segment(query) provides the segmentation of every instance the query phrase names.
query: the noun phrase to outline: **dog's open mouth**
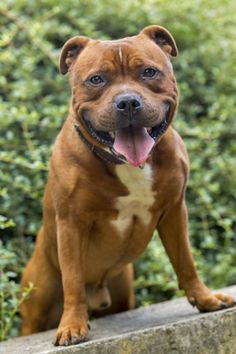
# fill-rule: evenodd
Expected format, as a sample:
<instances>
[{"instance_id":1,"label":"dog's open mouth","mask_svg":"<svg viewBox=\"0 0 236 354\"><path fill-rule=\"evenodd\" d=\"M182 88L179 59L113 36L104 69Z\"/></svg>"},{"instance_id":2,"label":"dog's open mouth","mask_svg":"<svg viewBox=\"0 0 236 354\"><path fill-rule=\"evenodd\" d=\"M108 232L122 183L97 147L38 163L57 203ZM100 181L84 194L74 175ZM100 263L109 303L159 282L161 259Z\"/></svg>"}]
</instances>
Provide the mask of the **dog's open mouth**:
<instances>
[{"instance_id":1,"label":"dog's open mouth","mask_svg":"<svg viewBox=\"0 0 236 354\"><path fill-rule=\"evenodd\" d=\"M130 164L136 167L142 165L146 161L150 154L154 146L156 141L167 129L168 123L169 112L166 113L162 121L157 125L151 128L130 126L113 132L106 132L95 130L91 124L89 120L83 120L84 123L89 132L96 140L110 148L110 151L117 157L121 160Z\"/></svg>"}]
</instances>

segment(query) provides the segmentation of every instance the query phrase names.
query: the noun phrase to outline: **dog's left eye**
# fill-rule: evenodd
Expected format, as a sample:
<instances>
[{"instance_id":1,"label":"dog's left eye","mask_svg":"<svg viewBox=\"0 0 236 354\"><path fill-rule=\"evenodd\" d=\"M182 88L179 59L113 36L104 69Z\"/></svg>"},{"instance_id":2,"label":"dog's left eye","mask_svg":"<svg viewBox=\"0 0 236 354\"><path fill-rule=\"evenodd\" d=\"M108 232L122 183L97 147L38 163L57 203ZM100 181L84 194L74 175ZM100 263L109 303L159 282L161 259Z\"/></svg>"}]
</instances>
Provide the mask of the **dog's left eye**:
<instances>
[{"instance_id":1,"label":"dog's left eye","mask_svg":"<svg viewBox=\"0 0 236 354\"><path fill-rule=\"evenodd\" d=\"M94 75L96 76L92 76L89 80L90 83L94 85L99 85L105 82L103 78L99 75Z\"/></svg>"},{"instance_id":2,"label":"dog's left eye","mask_svg":"<svg viewBox=\"0 0 236 354\"><path fill-rule=\"evenodd\" d=\"M149 67L147 68L143 71L142 76L144 78L153 78L157 75L158 71L158 70L154 68Z\"/></svg>"}]
</instances>

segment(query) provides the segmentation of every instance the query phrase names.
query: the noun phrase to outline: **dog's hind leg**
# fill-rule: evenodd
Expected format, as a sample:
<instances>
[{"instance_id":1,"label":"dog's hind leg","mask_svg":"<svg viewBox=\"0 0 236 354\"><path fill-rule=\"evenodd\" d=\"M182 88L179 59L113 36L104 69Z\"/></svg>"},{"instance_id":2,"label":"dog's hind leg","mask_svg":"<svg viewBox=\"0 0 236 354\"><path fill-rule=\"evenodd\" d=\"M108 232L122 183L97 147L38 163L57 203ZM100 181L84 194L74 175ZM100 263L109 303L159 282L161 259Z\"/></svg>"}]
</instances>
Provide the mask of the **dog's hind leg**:
<instances>
[{"instance_id":1,"label":"dog's hind leg","mask_svg":"<svg viewBox=\"0 0 236 354\"><path fill-rule=\"evenodd\" d=\"M110 291L112 302L110 310L113 314L114 313L125 311L133 309L135 306L135 296L133 286L133 281L134 277L133 270L133 264L131 263L124 267L123 271L116 277L110 280L108 287Z\"/></svg>"},{"instance_id":2,"label":"dog's hind leg","mask_svg":"<svg viewBox=\"0 0 236 354\"><path fill-rule=\"evenodd\" d=\"M62 312L62 301L63 295L59 272L51 265L42 247L38 247L44 237L42 228L39 233L36 248L30 260L27 265L22 277L21 285L21 289L26 288L30 281L34 284L34 288L27 299L22 304L20 310L22 321L22 326L21 335L27 335L33 333L42 331L57 326Z\"/></svg>"}]
</instances>

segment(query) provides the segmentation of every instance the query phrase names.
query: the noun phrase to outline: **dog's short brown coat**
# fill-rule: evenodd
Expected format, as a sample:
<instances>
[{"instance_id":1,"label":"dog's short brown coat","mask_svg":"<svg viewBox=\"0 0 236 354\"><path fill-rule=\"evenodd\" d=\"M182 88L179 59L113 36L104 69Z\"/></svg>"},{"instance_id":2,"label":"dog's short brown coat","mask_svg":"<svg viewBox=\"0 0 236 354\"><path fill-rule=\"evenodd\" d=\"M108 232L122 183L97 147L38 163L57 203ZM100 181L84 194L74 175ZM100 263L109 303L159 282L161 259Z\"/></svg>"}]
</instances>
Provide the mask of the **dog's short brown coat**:
<instances>
[{"instance_id":1,"label":"dog's short brown coat","mask_svg":"<svg viewBox=\"0 0 236 354\"><path fill-rule=\"evenodd\" d=\"M184 145L179 135L171 126L178 102L178 90L169 57L177 55L177 48L174 40L168 31L159 26L148 26L137 36L114 41L91 40L85 37L75 37L69 40L63 48L60 61L60 69L63 74L69 71L72 94L70 112L56 141L50 164L49 176L44 195L43 224L39 232L35 250L23 274L22 287L26 286L30 280L35 284L35 289L28 300L21 305L21 312L23 320L22 333L24 335L58 326L56 343L60 345L74 344L86 339L88 334L88 307L96 314L106 314L132 309L135 304L132 284L133 274L132 261L141 254L150 240L155 229L159 232L160 237L177 275L180 288L184 289L189 302L194 305L201 311L214 311L233 304L232 296L224 294L212 294L200 280L194 266L188 239L187 224L187 212L185 202L185 191L188 172L188 159ZM93 137L85 126L82 118L85 114L96 131L117 131L121 118L114 107L114 102L117 97L127 92L135 93L143 103L142 112L138 119L143 126L153 126L162 121L167 103L169 108L168 127L156 143L142 170L127 164L120 165L107 162L92 151L91 145L106 150L105 145ZM158 76L152 80L142 80L140 76L146 66L158 68ZM101 73L106 77L106 84L100 86L92 85L88 78ZM83 139L78 135L74 123L79 124Z\"/></svg>"}]
</instances>

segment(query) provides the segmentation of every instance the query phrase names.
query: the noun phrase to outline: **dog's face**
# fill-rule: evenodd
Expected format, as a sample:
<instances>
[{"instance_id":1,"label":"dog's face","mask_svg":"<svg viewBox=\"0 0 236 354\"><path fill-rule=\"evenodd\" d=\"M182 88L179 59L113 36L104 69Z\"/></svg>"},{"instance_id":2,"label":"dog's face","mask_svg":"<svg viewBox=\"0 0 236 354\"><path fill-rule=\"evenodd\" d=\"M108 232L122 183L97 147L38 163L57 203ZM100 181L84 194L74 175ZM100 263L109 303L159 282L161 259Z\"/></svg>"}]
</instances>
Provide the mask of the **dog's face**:
<instances>
[{"instance_id":1,"label":"dog's face","mask_svg":"<svg viewBox=\"0 0 236 354\"><path fill-rule=\"evenodd\" d=\"M73 96L72 103L76 118L86 131L87 137L92 143L101 147L110 147L114 153L135 166L142 164L149 156L155 144L170 124L177 106L177 87L170 60L170 56L177 56L177 50L174 40L168 31L158 26L151 26L145 28L139 35L118 40L110 41L97 41L82 37L75 37L66 42L63 48L60 60L60 70L64 74L69 70Z\"/></svg>"}]
</instances>

